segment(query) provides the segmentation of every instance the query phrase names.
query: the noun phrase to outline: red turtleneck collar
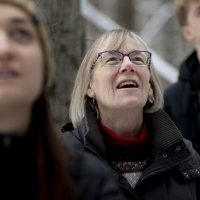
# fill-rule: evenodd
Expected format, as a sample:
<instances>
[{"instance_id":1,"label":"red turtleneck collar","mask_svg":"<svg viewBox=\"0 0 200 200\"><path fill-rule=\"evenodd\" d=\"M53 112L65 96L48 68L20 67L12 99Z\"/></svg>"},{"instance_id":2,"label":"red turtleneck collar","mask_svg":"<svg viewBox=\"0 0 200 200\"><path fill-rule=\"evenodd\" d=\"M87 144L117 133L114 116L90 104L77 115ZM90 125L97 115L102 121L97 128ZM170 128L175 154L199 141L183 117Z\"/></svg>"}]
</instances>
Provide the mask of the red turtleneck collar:
<instances>
[{"instance_id":1,"label":"red turtleneck collar","mask_svg":"<svg viewBox=\"0 0 200 200\"><path fill-rule=\"evenodd\" d=\"M118 135L108 128L101 123L100 122L100 127L104 130L106 134L103 134L104 139L111 144L117 146L126 147L130 147L137 146L141 144L147 140L148 138L148 132L146 127L145 124L137 137L125 137Z\"/></svg>"}]
</instances>

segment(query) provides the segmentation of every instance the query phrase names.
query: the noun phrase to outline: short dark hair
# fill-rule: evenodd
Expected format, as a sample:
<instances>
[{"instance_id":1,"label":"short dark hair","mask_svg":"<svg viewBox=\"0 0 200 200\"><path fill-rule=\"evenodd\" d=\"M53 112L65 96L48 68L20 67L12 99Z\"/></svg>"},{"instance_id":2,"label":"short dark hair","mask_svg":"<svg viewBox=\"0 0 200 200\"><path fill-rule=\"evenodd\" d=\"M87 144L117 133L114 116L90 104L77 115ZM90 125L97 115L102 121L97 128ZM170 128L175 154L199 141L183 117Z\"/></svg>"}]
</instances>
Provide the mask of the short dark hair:
<instances>
[{"instance_id":1,"label":"short dark hair","mask_svg":"<svg viewBox=\"0 0 200 200\"><path fill-rule=\"evenodd\" d=\"M190 4L193 2L199 1L197 0L175 0L175 4L176 14L178 21L181 27L182 26L183 26L187 24L187 18Z\"/></svg>"}]
</instances>

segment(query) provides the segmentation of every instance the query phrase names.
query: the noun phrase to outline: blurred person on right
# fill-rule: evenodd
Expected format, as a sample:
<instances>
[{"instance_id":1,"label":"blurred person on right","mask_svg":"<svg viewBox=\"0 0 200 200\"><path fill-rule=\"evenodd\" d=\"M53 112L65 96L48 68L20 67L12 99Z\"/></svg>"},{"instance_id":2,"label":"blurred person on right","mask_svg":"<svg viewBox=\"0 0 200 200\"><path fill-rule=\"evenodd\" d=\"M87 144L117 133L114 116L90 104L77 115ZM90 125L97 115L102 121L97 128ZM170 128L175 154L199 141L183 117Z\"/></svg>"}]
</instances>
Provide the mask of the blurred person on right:
<instances>
[{"instance_id":1,"label":"blurred person on right","mask_svg":"<svg viewBox=\"0 0 200 200\"><path fill-rule=\"evenodd\" d=\"M194 52L185 59L181 65L179 77L178 81L165 90L164 99L164 109L170 116L178 127L182 133L184 137L192 141L194 147L199 154L200 152L200 0L175 0L176 12L177 17L180 25L181 32L186 40L192 44L193 44L195 49Z\"/></svg>"}]
</instances>

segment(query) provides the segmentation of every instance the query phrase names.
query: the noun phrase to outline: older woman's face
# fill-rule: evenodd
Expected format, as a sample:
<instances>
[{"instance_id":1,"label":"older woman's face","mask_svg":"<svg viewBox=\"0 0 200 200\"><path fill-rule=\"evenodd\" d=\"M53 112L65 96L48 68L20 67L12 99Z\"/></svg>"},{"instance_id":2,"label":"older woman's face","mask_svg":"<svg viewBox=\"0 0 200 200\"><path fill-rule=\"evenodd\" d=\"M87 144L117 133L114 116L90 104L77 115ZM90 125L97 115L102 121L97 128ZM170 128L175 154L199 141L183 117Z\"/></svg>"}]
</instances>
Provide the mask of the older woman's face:
<instances>
[{"instance_id":1,"label":"older woman's face","mask_svg":"<svg viewBox=\"0 0 200 200\"><path fill-rule=\"evenodd\" d=\"M39 39L35 28L30 19L28 15L20 9L12 5L0 3L0 104L5 101L19 103L25 106L34 102L41 92L43 83L43 57L41 48L39 43Z\"/></svg>"},{"instance_id":2,"label":"older woman's face","mask_svg":"<svg viewBox=\"0 0 200 200\"><path fill-rule=\"evenodd\" d=\"M121 109L129 109L136 108L142 111L146 103L148 96L152 95L152 91L150 83L150 74L147 64L139 67L135 64L131 62L128 56L125 56L121 64L117 65L114 63L111 65L104 60L104 58L99 58L93 69L93 74L91 82L87 92L87 95L96 99L100 112L104 110L105 111L109 109L114 109L112 110ZM119 51L126 54L135 50L144 50L144 48L140 47L134 41L129 39ZM136 64L138 61L139 65L141 61L136 59Z\"/></svg>"}]
</instances>

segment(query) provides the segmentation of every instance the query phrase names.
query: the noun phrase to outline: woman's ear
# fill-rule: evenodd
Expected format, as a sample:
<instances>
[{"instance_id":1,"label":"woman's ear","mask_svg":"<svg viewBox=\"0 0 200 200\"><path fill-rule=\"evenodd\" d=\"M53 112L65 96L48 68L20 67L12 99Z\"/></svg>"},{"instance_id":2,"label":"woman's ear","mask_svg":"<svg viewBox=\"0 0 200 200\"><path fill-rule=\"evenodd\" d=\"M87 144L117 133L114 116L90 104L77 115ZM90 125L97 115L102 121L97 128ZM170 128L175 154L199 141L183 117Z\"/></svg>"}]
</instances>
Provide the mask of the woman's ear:
<instances>
[{"instance_id":1,"label":"woman's ear","mask_svg":"<svg viewBox=\"0 0 200 200\"><path fill-rule=\"evenodd\" d=\"M95 93L91 87L90 84L87 90L87 96L92 97L90 98L94 98L95 97Z\"/></svg>"},{"instance_id":2,"label":"woman's ear","mask_svg":"<svg viewBox=\"0 0 200 200\"><path fill-rule=\"evenodd\" d=\"M153 90L151 85L150 83L150 88L148 93L148 97L153 97L154 93L153 95Z\"/></svg>"}]
</instances>

